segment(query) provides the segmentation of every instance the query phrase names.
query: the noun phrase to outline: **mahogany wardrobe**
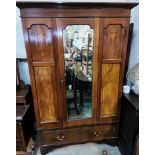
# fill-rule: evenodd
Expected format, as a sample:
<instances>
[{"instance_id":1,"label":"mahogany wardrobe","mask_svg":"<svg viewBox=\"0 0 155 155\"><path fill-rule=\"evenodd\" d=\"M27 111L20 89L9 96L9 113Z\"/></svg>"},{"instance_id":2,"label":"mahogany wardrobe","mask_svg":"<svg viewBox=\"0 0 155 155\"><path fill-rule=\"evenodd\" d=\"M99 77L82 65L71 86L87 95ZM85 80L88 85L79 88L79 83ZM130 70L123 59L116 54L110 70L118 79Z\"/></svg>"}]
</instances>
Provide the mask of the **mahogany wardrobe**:
<instances>
[{"instance_id":1,"label":"mahogany wardrobe","mask_svg":"<svg viewBox=\"0 0 155 155\"><path fill-rule=\"evenodd\" d=\"M28 62L33 97L36 121L36 126L42 154L46 153L49 147L56 147L64 145L89 142L112 141L117 140L119 127L122 90L123 79L124 73L129 29L131 9L137 5L137 3L125 3L121 2L117 3L100 2L92 3L70 3L32 2L22 2L18 1L16 5L20 8L20 10Z\"/></svg>"}]
</instances>

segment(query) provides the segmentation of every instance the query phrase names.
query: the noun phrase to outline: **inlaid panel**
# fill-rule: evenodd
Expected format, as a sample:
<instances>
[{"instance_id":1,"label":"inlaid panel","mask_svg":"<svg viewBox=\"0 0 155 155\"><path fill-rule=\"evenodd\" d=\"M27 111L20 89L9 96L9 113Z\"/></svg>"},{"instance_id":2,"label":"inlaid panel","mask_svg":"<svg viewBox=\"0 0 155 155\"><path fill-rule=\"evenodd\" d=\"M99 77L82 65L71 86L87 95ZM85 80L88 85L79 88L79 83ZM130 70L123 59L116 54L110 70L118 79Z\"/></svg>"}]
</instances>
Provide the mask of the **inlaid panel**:
<instances>
[{"instance_id":1,"label":"inlaid panel","mask_svg":"<svg viewBox=\"0 0 155 155\"><path fill-rule=\"evenodd\" d=\"M34 67L35 80L36 84L37 96L39 109L40 117L40 121L43 122L54 122L58 121L58 113L57 109L58 105L58 99L56 79L55 68L53 67Z\"/></svg>"},{"instance_id":2,"label":"inlaid panel","mask_svg":"<svg viewBox=\"0 0 155 155\"><path fill-rule=\"evenodd\" d=\"M118 103L117 104L118 94L119 80L120 64L102 64L102 78L101 95L101 103L100 112L100 116L109 115L117 115Z\"/></svg>"},{"instance_id":3,"label":"inlaid panel","mask_svg":"<svg viewBox=\"0 0 155 155\"><path fill-rule=\"evenodd\" d=\"M104 37L103 52L103 57L101 58L106 59L114 59L121 58L122 50L123 29L121 25L107 25L109 26L105 27L103 33L104 33Z\"/></svg>"},{"instance_id":4,"label":"inlaid panel","mask_svg":"<svg viewBox=\"0 0 155 155\"><path fill-rule=\"evenodd\" d=\"M28 29L28 33L30 42L31 51L32 61L35 62L54 62L53 51L53 46L52 33L52 29L49 29L47 25L42 25L36 24L38 25L32 25L30 29Z\"/></svg>"}]
</instances>

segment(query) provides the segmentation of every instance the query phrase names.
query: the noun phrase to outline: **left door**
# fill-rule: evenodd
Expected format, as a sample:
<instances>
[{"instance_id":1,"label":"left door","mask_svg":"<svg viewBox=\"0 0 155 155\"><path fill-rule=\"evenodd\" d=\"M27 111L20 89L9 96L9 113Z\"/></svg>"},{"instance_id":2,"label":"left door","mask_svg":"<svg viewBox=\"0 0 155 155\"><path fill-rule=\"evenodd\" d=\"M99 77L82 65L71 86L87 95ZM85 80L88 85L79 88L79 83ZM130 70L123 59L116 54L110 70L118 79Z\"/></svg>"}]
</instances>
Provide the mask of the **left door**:
<instances>
[{"instance_id":1,"label":"left door","mask_svg":"<svg viewBox=\"0 0 155 155\"><path fill-rule=\"evenodd\" d=\"M59 68L57 48L56 31L55 20L50 18L23 18L22 20L24 33L25 43L26 48L29 67L30 76L32 89L34 103L36 119L37 128L39 129L44 128L56 128L61 127L62 123L61 101L60 84Z\"/></svg>"}]
</instances>

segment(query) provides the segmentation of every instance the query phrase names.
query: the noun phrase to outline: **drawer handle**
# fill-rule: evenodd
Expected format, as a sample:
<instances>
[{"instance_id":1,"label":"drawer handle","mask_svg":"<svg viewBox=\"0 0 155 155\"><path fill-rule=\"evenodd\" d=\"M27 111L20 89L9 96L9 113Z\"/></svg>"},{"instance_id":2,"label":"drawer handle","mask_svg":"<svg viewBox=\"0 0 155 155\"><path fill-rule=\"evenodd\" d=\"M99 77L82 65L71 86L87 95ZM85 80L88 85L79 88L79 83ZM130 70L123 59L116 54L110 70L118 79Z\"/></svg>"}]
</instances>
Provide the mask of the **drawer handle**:
<instances>
[{"instance_id":1,"label":"drawer handle","mask_svg":"<svg viewBox=\"0 0 155 155\"><path fill-rule=\"evenodd\" d=\"M96 136L100 136L101 134L101 132L94 132L93 134Z\"/></svg>"},{"instance_id":2,"label":"drawer handle","mask_svg":"<svg viewBox=\"0 0 155 155\"><path fill-rule=\"evenodd\" d=\"M64 139L64 136L61 137L57 136L57 139L61 141Z\"/></svg>"}]
</instances>

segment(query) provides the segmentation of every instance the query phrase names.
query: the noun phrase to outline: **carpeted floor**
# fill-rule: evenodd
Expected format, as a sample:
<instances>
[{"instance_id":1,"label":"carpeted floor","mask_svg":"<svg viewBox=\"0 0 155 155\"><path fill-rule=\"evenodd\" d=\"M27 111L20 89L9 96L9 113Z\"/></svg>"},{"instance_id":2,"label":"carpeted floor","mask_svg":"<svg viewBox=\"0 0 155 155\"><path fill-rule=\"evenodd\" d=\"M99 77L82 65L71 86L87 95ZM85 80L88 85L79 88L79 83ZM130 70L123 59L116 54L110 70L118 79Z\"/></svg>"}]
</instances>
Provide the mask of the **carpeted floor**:
<instances>
[{"instance_id":1,"label":"carpeted floor","mask_svg":"<svg viewBox=\"0 0 155 155\"><path fill-rule=\"evenodd\" d=\"M86 144L72 145L65 147L53 150L54 151L50 152L47 154L45 155L102 155L102 151L105 150L108 152L108 155L121 155L121 153L119 151L118 147L115 147L105 144L88 143L87 143ZM37 154L37 155L41 155L40 150L41 149L38 149Z\"/></svg>"}]
</instances>

